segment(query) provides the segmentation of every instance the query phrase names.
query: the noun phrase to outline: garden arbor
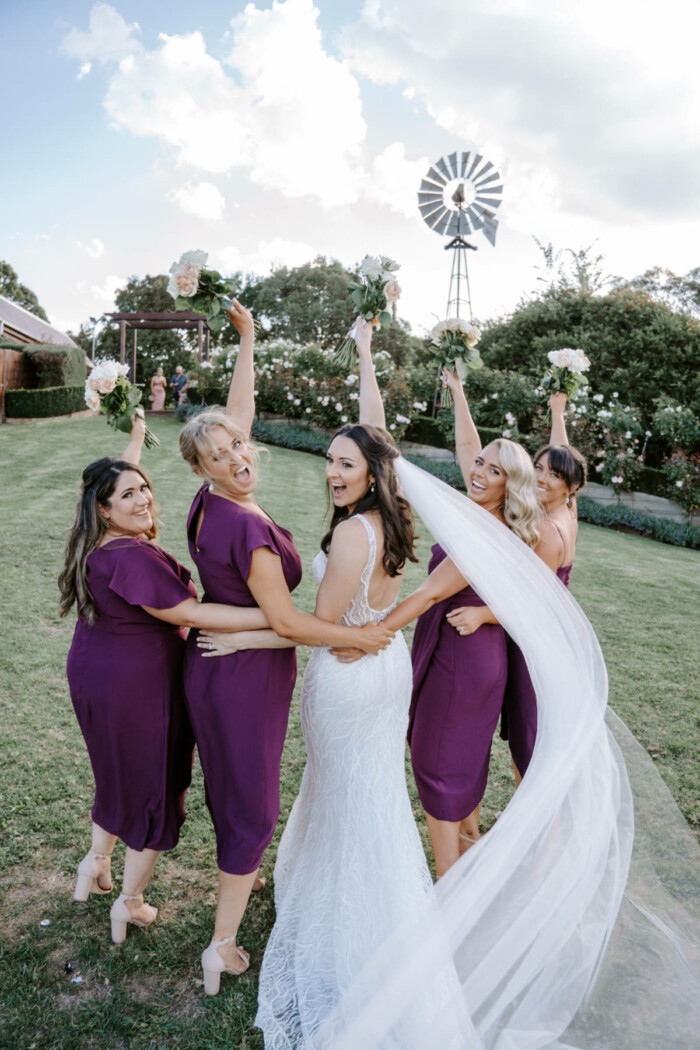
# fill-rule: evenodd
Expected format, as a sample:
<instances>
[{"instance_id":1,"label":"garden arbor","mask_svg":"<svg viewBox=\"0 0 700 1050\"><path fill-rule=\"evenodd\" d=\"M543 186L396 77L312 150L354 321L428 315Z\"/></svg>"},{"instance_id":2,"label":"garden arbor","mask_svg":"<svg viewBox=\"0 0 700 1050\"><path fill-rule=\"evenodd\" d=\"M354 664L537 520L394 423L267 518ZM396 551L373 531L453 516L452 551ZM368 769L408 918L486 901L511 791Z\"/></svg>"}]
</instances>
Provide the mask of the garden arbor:
<instances>
[{"instance_id":1,"label":"garden arbor","mask_svg":"<svg viewBox=\"0 0 700 1050\"><path fill-rule=\"evenodd\" d=\"M106 315L120 325L120 363L126 363L127 328L132 332L132 378L136 378L136 369L138 334L139 330L169 329L197 330L197 347L198 363L209 360L209 329L205 319L201 314L184 312L115 312Z\"/></svg>"}]
</instances>

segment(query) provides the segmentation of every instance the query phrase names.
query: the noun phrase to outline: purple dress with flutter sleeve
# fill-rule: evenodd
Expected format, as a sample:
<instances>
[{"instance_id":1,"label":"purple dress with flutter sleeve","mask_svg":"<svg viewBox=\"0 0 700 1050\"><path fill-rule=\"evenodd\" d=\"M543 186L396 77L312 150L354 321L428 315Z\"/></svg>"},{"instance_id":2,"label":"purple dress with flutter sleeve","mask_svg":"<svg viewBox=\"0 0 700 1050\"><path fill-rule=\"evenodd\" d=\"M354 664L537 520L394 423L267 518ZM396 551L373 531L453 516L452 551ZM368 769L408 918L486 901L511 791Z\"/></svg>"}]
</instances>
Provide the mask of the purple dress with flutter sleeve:
<instances>
[{"instance_id":1,"label":"purple dress with flutter sleeve","mask_svg":"<svg viewBox=\"0 0 700 1050\"><path fill-rule=\"evenodd\" d=\"M521 650L511 638L507 635L508 673L501 717L500 735L502 739L508 740L513 761L520 775L524 776L530 762L534 748L537 731L537 705L535 693L525 659ZM558 568L556 574L559 580L568 588L573 564Z\"/></svg>"},{"instance_id":2,"label":"purple dress with flutter sleeve","mask_svg":"<svg viewBox=\"0 0 700 1050\"><path fill-rule=\"evenodd\" d=\"M197 594L188 570L160 548L139 537L112 540L92 552L86 560L87 579L97 612L92 627L79 615L67 661L67 672L72 702L88 750L96 785L92 821L136 850L167 850L175 847L184 818L184 794L190 782L194 742L182 692L182 665L185 643L183 630L151 616L142 607L170 609Z\"/></svg>"},{"instance_id":3,"label":"purple dress with flutter sleeve","mask_svg":"<svg viewBox=\"0 0 700 1050\"><path fill-rule=\"evenodd\" d=\"M418 619L412 647L413 693L408 737L411 748L412 765L420 798L426 812L436 819L457 822L467 817L480 802L486 788L492 739L502 707L507 671L506 636L501 625L485 624L472 634L463 636L446 620L447 613L459 607L485 605L472 587L468 587L432 607ZM428 571L433 571L446 557L442 547L434 545Z\"/></svg>"},{"instance_id":4,"label":"purple dress with flutter sleeve","mask_svg":"<svg viewBox=\"0 0 700 1050\"><path fill-rule=\"evenodd\" d=\"M256 870L275 829L279 814L280 763L296 675L296 652L294 648L242 651L208 659L196 645L197 631L190 631L185 658L185 692L205 780L207 801L216 833L218 865L223 872L242 875ZM247 585L254 550L265 546L279 556L285 580L291 592L301 580L302 566L290 533L270 520L204 488L196 494L188 520L188 538L191 555L196 564L205 593L203 601L255 608L256 602Z\"/></svg>"}]
</instances>

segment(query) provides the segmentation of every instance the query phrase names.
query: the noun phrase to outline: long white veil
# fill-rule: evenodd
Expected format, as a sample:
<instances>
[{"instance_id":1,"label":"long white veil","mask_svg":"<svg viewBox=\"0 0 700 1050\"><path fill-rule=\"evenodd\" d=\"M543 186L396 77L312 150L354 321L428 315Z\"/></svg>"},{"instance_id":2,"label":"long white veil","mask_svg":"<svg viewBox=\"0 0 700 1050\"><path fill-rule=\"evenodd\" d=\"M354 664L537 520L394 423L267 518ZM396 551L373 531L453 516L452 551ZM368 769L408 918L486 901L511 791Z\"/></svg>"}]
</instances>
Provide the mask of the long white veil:
<instances>
[{"instance_id":1,"label":"long white veil","mask_svg":"<svg viewBox=\"0 0 700 1050\"><path fill-rule=\"evenodd\" d=\"M349 991L310 1045L325 1050L538 1050L685 1050L700 1046L699 847L647 755L607 706L607 674L597 638L581 608L546 566L505 527L459 493L401 458L396 465L403 490L422 520L524 652L537 696L538 732L534 754L523 783L496 824L436 885L421 911L404 924L367 963Z\"/></svg>"}]
</instances>

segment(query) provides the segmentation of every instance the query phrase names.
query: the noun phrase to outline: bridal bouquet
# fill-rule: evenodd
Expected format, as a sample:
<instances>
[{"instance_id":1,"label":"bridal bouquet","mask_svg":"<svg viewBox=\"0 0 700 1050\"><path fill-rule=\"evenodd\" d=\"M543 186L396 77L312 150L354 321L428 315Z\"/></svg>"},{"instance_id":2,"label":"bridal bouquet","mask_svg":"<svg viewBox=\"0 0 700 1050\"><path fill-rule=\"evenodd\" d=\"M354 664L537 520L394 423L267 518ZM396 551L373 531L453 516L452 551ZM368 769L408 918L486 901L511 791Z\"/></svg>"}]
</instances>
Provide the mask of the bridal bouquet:
<instances>
[{"instance_id":1,"label":"bridal bouquet","mask_svg":"<svg viewBox=\"0 0 700 1050\"><path fill-rule=\"evenodd\" d=\"M550 351L547 356L551 366L549 371L542 381L543 388L550 393L564 391L570 400L581 387L587 385L588 379L584 374L590 367L590 361L580 349L565 348L557 351Z\"/></svg>"},{"instance_id":2,"label":"bridal bouquet","mask_svg":"<svg viewBox=\"0 0 700 1050\"><path fill-rule=\"evenodd\" d=\"M141 390L127 379L128 366L109 359L98 362L88 376L85 386L85 403L92 411L100 411L106 415L108 424L118 430L127 434L131 433L133 416L145 418L143 410L140 405L142 394ZM158 446L161 442L147 427L144 441L148 449Z\"/></svg>"},{"instance_id":3,"label":"bridal bouquet","mask_svg":"<svg viewBox=\"0 0 700 1050\"><path fill-rule=\"evenodd\" d=\"M483 364L476 346L481 336L481 331L469 321L461 318L449 318L438 323L431 331L432 343L436 348L434 352L440 366L440 375L443 369L455 370L462 383L466 378L468 371L482 368ZM452 399L449 387L443 386L440 406L446 407L451 404Z\"/></svg>"},{"instance_id":4,"label":"bridal bouquet","mask_svg":"<svg viewBox=\"0 0 700 1050\"><path fill-rule=\"evenodd\" d=\"M349 282L355 314L378 327L382 323L387 323L392 319L388 307L399 299L401 290L395 276L401 265L385 256L374 257L366 255L360 266L361 283ZM336 351L336 359L344 368L352 368L356 360L355 328Z\"/></svg>"},{"instance_id":5,"label":"bridal bouquet","mask_svg":"<svg viewBox=\"0 0 700 1050\"><path fill-rule=\"evenodd\" d=\"M224 279L218 271L204 268L209 254L198 250L184 252L178 262L173 263L170 269L171 276L166 290L175 301L175 311L195 312L205 316L210 332L219 333L224 323L224 311L231 308L233 296L238 288L235 279Z\"/></svg>"}]
</instances>

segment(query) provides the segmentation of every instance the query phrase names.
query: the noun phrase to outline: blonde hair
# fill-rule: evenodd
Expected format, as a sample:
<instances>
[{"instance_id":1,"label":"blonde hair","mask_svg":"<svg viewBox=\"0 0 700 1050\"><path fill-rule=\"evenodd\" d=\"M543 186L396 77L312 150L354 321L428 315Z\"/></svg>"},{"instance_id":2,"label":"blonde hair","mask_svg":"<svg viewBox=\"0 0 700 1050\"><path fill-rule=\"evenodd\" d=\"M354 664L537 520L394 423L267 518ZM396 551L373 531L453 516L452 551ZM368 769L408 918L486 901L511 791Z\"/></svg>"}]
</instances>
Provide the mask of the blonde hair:
<instances>
[{"instance_id":1,"label":"blonde hair","mask_svg":"<svg viewBox=\"0 0 700 1050\"><path fill-rule=\"evenodd\" d=\"M256 472L258 467L260 447L252 443L247 435L233 424L225 410L220 408L211 408L193 416L184 426L180 434L179 442L181 454L193 471L201 473L206 479L210 480L202 463L202 455L206 454L214 458L218 457L218 450L208 432L220 426L233 438L237 438L246 444L251 451Z\"/></svg>"},{"instance_id":2,"label":"blonde hair","mask_svg":"<svg viewBox=\"0 0 700 1050\"><path fill-rule=\"evenodd\" d=\"M538 527L544 516L542 508L537 498L536 479L533 462L525 449L520 445L507 439L499 438L490 443L498 449L499 460L506 477L505 494L503 509L506 524L522 541L532 548L536 547L539 541L539 531Z\"/></svg>"}]
</instances>

